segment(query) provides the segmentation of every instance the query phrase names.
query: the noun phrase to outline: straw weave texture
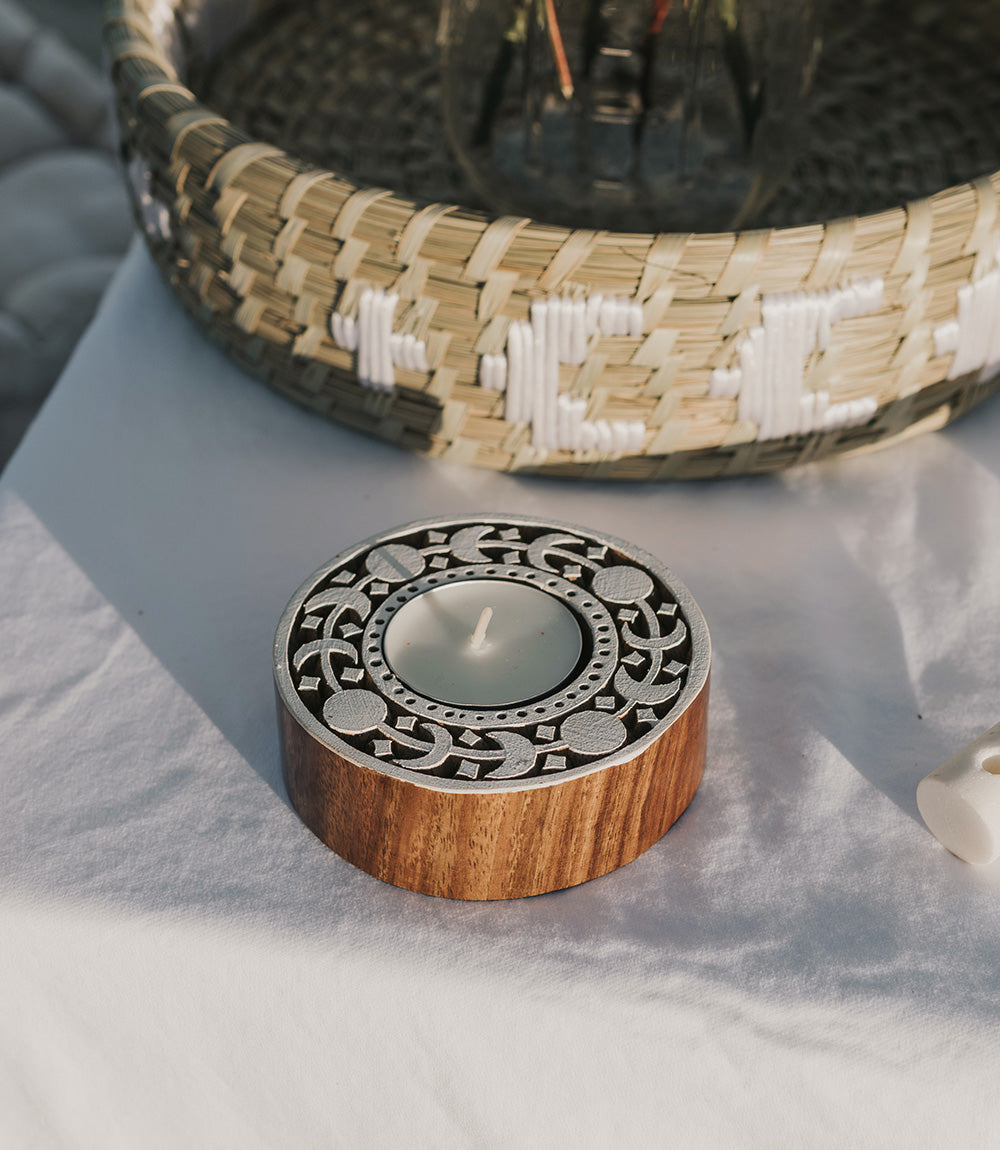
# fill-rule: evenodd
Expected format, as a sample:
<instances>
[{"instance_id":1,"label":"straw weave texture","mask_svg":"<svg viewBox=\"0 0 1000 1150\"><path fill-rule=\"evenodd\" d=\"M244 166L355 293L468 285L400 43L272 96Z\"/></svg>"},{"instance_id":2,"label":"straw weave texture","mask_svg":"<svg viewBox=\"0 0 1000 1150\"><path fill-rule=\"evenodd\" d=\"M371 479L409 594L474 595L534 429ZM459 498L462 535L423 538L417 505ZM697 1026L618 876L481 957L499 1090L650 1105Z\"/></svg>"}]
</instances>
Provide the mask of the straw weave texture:
<instances>
[{"instance_id":1,"label":"straw weave texture","mask_svg":"<svg viewBox=\"0 0 1000 1150\"><path fill-rule=\"evenodd\" d=\"M991 333L1000 303L998 191L992 140L955 129L953 154L932 145L948 133L958 113L946 99L935 129L907 150L912 163L895 185L922 191L919 180L993 172L899 206L830 220L724 234L634 235L571 230L526 219L488 217L465 195L457 169L427 125L434 108L433 20L426 6L407 6L408 67L392 67L390 11L370 4L367 57L348 41L358 27L336 29L336 5L248 10L236 0L193 8L163 0L108 0L106 24L122 137L137 212L157 262L184 305L231 355L273 387L324 415L423 453L496 469L632 479L712 476L781 468L942 426L1000 388ZM540 329L531 304L582 308L600 299L630 310L627 323L589 325L585 349L550 369L551 395L596 433L556 445L550 411L547 443L531 420L511 418L511 395L484 385L484 358L510 360L512 327ZM812 148L793 187L768 209L777 219L806 221L816 205L844 203L847 148ZM391 297L393 333L422 349L368 372L339 325ZM897 162L873 163L893 150L875 146L868 187L890 205ZM246 31L207 67L215 30L231 26L234 13L248 18ZM397 124L382 150L364 150L374 124ZM359 86L379 81L382 95L359 107ZM819 105L815 123L837 120L837 109ZM788 336L799 321L812 324L809 337ZM810 180L824 187L820 197L802 190ZM918 162L922 146L936 161Z\"/></svg>"}]
</instances>

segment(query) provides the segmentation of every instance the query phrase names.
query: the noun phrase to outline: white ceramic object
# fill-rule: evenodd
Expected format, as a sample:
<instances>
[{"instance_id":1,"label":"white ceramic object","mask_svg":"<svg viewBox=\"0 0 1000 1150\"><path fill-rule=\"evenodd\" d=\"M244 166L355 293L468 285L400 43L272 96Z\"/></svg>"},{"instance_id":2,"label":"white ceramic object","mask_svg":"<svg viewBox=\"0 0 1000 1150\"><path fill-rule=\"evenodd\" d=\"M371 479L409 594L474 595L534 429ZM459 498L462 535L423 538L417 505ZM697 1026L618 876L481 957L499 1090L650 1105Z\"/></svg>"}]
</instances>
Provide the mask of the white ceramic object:
<instances>
[{"instance_id":1,"label":"white ceramic object","mask_svg":"<svg viewBox=\"0 0 1000 1150\"><path fill-rule=\"evenodd\" d=\"M969 863L986 864L1000 856L1000 723L991 728L922 780L917 786L917 802L920 813L932 833L952 853Z\"/></svg>"}]
</instances>

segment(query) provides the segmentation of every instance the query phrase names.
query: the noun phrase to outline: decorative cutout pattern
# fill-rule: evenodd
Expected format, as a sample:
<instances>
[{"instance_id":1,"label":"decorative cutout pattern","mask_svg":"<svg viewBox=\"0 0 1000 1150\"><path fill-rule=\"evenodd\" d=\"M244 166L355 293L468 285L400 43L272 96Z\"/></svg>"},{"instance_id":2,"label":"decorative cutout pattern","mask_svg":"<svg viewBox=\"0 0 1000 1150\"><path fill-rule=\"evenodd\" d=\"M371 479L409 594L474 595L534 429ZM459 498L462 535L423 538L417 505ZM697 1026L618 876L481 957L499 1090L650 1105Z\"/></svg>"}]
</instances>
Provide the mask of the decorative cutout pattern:
<instances>
[{"instance_id":1,"label":"decorative cutout pattern","mask_svg":"<svg viewBox=\"0 0 1000 1150\"><path fill-rule=\"evenodd\" d=\"M327 730L353 750L412 772L477 781L546 777L594 764L669 721L689 678L693 652L691 624L662 575L599 537L542 524L505 524L467 521L437 530L419 525L357 550L322 571L295 603L285 639L289 679L302 705ZM421 696L396 677L384 656L383 638L389 619L413 596L446 583L481 577L516 580L554 595L575 613L584 636L584 653L574 676L547 697L503 709L453 706Z\"/></svg>"}]
</instances>

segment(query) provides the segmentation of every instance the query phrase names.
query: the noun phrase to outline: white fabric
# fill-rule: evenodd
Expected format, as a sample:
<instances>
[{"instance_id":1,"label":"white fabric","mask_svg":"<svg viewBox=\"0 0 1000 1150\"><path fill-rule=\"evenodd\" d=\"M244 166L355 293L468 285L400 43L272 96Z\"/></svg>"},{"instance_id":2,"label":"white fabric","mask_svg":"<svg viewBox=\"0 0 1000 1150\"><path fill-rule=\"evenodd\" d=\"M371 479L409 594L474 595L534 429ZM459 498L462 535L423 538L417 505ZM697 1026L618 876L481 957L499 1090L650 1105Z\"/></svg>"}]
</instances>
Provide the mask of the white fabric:
<instances>
[{"instance_id":1,"label":"white fabric","mask_svg":"<svg viewBox=\"0 0 1000 1150\"><path fill-rule=\"evenodd\" d=\"M878 453L774 476L701 484L634 486L514 478L422 460L305 413L242 375L184 316L138 247L119 271L96 321L4 477L0 494L0 1145L14 1147L646 1147L922 1147L995 1145L1000 1124L1000 864L976 869L948 855L920 822L913 794L918 780L998 719L1000 606L1000 403L990 402L953 428ZM288 806L280 778L270 672L270 638L283 605L304 576L343 547L410 518L482 510L538 514L616 533L657 554L687 582L709 620L715 652L708 769L696 802L663 841L627 868L571 891L497 905L442 901L391 888L354 869L313 839Z\"/></svg>"}]
</instances>

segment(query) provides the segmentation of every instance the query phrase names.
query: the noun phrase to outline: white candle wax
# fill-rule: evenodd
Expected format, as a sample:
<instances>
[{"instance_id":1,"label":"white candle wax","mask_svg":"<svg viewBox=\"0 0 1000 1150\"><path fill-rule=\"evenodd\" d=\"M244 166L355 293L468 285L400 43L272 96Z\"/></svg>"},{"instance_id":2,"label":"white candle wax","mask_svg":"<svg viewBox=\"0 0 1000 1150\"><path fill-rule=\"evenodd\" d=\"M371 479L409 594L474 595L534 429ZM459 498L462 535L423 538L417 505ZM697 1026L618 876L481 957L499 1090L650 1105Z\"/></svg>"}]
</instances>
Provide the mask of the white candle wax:
<instances>
[{"instance_id":1,"label":"white candle wax","mask_svg":"<svg viewBox=\"0 0 1000 1150\"><path fill-rule=\"evenodd\" d=\"M557 689L576 669L582 650L582 631L572 611L551 595L528 586L485 577L448 584L419 594L402 606L387 625L384 638L384 658L396 675L416 692L444 703L466 706L502 707L536 698Z\"/></svg>"}]
</instances>

